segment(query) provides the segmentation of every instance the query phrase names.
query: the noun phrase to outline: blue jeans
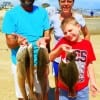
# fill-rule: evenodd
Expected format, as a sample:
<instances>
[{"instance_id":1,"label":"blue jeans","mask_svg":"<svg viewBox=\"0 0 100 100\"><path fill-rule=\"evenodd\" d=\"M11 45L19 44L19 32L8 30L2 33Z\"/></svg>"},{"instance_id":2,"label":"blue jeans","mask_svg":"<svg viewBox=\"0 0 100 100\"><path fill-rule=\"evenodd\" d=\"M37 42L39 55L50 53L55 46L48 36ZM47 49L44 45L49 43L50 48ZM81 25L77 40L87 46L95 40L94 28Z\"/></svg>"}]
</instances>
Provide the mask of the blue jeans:
<instances>
[{"instance_id":1,"label":"blue jeans","mask_svg":"<svg viewBox=\"0 0 100 100\"><path fill-rule=\"evenodd\" d=\"M85 88L77 92L77 96L74 98L68 97L68 92L64 90L60 89L59 92L59 100L89 100L89 89L90 88L86 87Z\"/></svg>"}]
</instances>

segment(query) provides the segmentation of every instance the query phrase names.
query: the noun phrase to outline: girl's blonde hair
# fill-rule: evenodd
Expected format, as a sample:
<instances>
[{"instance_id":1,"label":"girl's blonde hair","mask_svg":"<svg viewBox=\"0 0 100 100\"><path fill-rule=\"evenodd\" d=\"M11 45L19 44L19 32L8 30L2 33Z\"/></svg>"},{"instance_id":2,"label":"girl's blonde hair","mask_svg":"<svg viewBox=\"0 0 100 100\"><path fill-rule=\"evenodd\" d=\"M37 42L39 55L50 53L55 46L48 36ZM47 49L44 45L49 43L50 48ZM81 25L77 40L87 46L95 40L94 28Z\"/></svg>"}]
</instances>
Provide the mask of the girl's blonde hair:
<instances>
[{"instance_id":1,"label":"girl's blonde hair","mask_svg":"<svg viewBox=\"0 0 100 100\"><path fill-rule=\"evenodd\" d=\"M74 17L68 17L64 19L61 23L61 28L63 31L65 27L68 23L69 24L77 25L78 23Z\"/></svg>"}]
</instances>

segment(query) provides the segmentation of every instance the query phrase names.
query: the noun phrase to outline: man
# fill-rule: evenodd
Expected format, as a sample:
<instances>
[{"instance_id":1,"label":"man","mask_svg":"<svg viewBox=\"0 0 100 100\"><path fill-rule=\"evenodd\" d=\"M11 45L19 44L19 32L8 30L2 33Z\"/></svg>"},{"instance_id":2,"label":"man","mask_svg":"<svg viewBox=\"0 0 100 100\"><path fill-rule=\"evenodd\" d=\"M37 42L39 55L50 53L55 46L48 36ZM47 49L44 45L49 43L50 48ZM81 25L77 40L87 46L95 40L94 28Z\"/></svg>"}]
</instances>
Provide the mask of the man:
<instances>
[{"instance_id":1,"label":"man","mask_svg":"<svg viewBox=\"0 0 100 100\"><path fill-rule=\"evenodd\" d=\"M46 11L42 8L38 7L34 5L33 6L34 0L20 0L21 4L13 8L6 13L3 21L3 25L2 30L4 34L5 32L6 40L8 46L11 50L12 69L14 74L15 84L16 91L16 95L18 99L19 100L24 100L19 88L17 81L16 68L16 55L18 50L20 46L21 45L26 46L31 43L34 48L34 66L38 65L37 64L37 56L38 48L36 44L36 42L39 38L43 36L45 37L50 37L49 33L49 28L50 28L48 15ZM49 42L49 39L51 38L48 38L48 41L45 42Z\"/></svg>"}]
</instances>

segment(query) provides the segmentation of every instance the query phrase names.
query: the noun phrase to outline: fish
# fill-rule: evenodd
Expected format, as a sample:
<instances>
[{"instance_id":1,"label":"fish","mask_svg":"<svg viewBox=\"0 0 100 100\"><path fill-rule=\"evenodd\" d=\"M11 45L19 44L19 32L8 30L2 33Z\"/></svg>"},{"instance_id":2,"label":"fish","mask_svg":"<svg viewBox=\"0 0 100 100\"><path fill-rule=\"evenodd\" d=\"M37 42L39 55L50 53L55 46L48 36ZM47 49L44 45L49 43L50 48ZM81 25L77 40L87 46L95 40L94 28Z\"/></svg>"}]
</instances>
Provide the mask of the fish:
<instances>
[{"instance_id":1,"label":"fish","mask_svg":"<svg viewBox=\"0 0 100 100\"><path fill-rule=\"evenodd\" d=\"M78 81L79 77L79 72L77 66L75 62L76 54L75 52L69 52L66 57L66 62L65 62L62 60L59 65L59 76L62 81L68 88L68 97L72 97L72 98L76 97L76 95L75 86Z\"/></svg>"},{"instance_id":2,"label":"fish","mask_svg":"<svg viewBox=\"0 0 100 100\"><path fill-rule=\"evenodd\" d=\"M40 47L38 52L37 61L38 59L37 66L37 77L39 81L41 89L41 93L42 91L41 95L42 93L41 100L48 100L47 97L48 84L48 80L49 68L49 64L50 60L49 62L49 56L47 48L41 47Z\"/></svg>"},{"instance_id":3,"label":"fish","mask_svg":"<svg viewBox=\"0 0 100 100\"><path fill-rule=\"evenodd\" d=\"M36 100L36 96L35 98L33 91L34 83L34 74L33 73L34 69L33 65L34 66L33 52L33 48L31 43L30 45L26 46L20 46L20 47L16 55L17 63L17 74L18 84L21 92L24 99L26 100L30 99L31 100ZM29 94L27 97L27 93L25 87L25 82L27 82L29 89Z\"/></svg>"}]
</instances>

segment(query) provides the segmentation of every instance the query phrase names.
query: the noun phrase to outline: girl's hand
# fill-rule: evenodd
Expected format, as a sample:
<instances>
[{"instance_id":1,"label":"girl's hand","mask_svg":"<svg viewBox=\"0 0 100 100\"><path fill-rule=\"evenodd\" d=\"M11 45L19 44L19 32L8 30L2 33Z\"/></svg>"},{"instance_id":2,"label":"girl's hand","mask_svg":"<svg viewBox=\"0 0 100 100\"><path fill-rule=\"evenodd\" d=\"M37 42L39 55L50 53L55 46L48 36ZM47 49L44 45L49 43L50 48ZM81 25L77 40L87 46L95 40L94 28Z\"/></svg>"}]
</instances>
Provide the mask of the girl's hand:
<instances>
[{"instance_id":1,"label":"girl's hand","mask_svg":"<svg viewBox=\"0 0 100 100\"><path fill-rule=\"evenodd\" d=\"M73 52L73 50L71 46L66 44L62 44L60 47L60 49L66 52Z\"/></svg>"},{"instance_id":2,"label":"girl's hand","mask_svg":"<svg viewBox=\"0 0 100 100\"><path fill-rule=\"evenodd\" d=\"M98 92L99 93L100 93L100 89L94 84L91 84L90 87L91 94L94 98Z\"/></svg>"}]
</instances>

